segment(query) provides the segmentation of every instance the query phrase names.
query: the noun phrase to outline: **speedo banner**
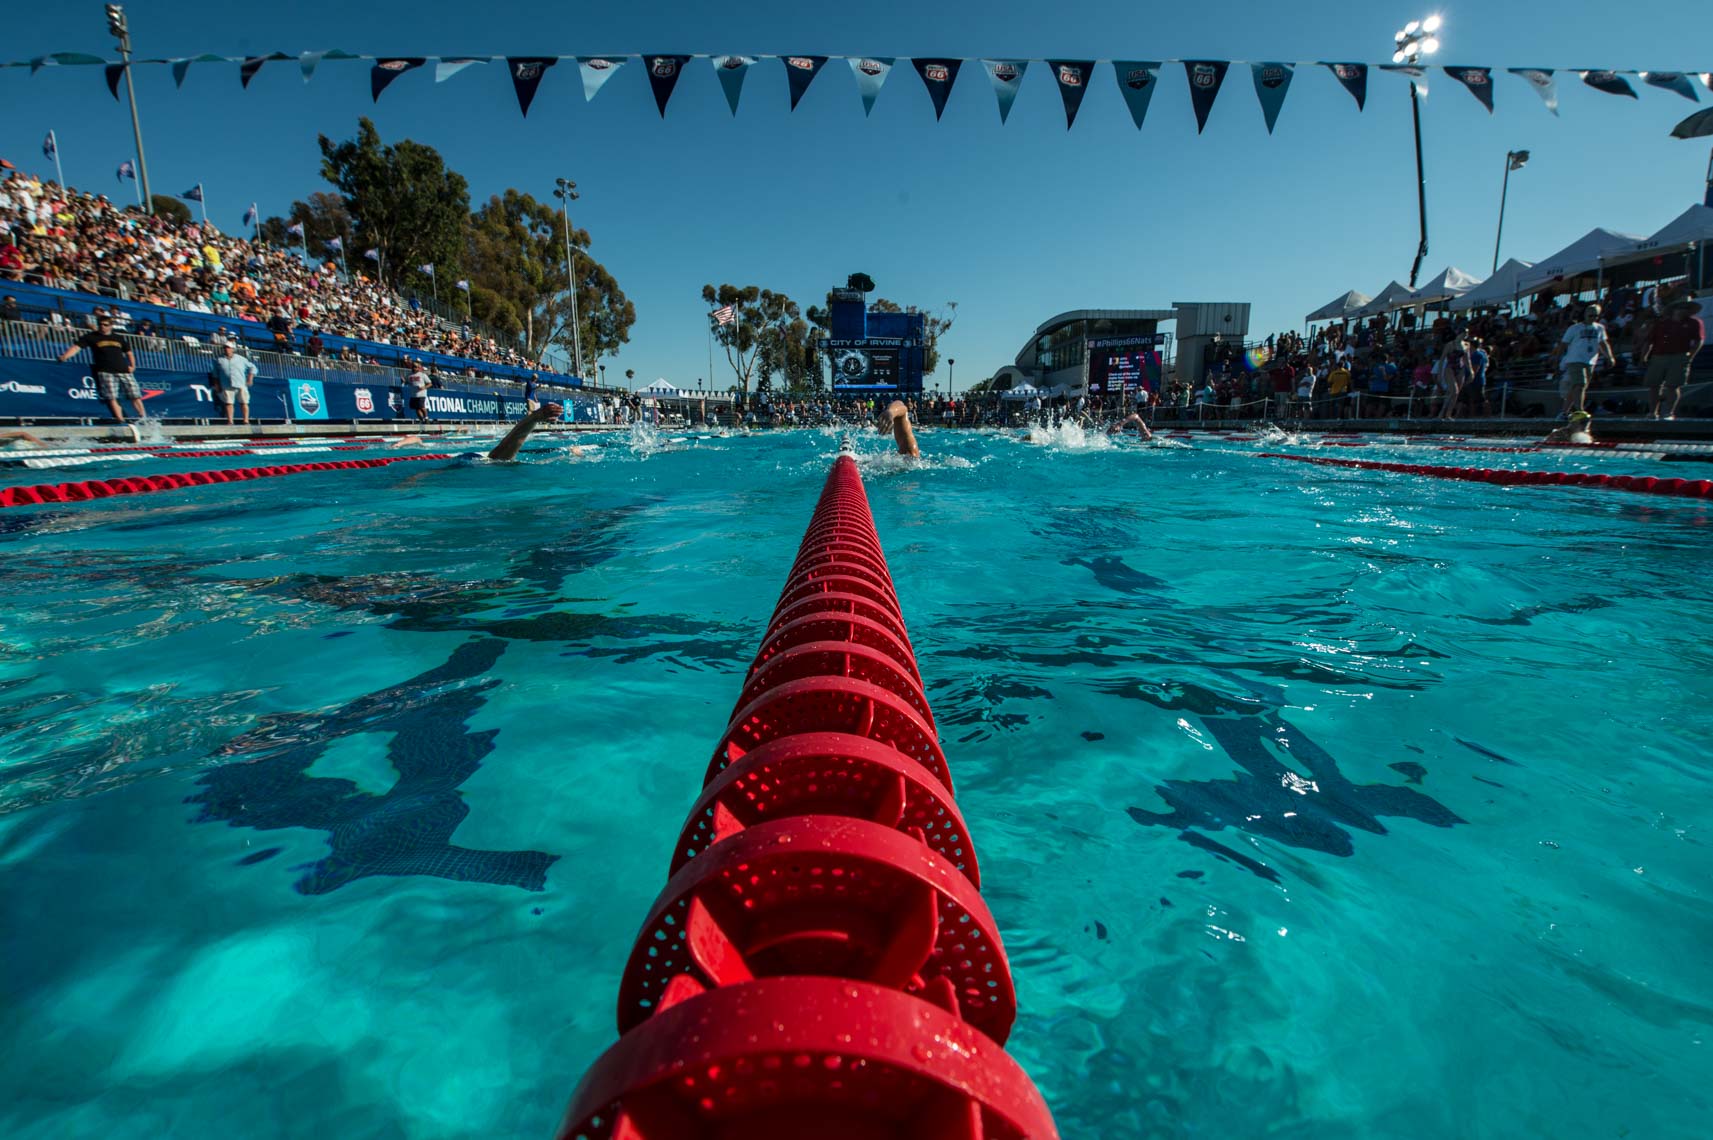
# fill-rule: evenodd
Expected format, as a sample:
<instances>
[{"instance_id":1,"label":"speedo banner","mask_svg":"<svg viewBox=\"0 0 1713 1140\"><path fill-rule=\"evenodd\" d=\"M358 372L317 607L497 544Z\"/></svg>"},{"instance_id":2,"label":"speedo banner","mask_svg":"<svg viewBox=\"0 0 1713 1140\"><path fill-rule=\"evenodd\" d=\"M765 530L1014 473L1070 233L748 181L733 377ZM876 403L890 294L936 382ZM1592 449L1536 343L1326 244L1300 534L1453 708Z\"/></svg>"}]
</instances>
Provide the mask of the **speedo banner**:
<instances>
[{"instance_id":1,"label":"speedo banner","mask_svg":"<svg viewBox=\"0 0 1713 1140\"><path fill-rule=\"evenodd\" d=\"M289 379L257 378L251 388L251 418L256 420L329 421L401 421L412 417L404 391L399 384L378 376L375 383L355 383L325 375L296 375ZM80 364L0 358L0 419L107 419L109 414L86 367ZM137 376L148 415L165 420L224 419L223 406L216 402L214 386L206 373L140 370ZM435 387L427 393L427 411L433 420L491 421L516 420L526 413L526 404L519 394ZM542 390L543 398L561 400L576 422L595 422L597 402ZM128 400L122 402L128 417L133 414Z\"/></svg>"}]
</instances>

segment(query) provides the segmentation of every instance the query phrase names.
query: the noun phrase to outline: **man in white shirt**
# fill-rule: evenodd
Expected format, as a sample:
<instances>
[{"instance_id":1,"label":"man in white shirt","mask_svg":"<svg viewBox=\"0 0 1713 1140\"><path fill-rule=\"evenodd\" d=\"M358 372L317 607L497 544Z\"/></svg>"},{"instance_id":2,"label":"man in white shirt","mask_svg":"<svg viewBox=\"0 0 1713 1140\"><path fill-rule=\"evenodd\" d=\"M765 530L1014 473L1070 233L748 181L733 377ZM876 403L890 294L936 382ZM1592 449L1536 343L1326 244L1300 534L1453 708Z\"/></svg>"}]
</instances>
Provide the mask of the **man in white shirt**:
<instances>
[{"instance_id":1,"label":"man in white shirt","mask_svg":"<svg viewBox=\"0 0 1713 1140\"><path fill-rule=\"evenodd\" d=\"M1605 328L1599 321L1600 306L1590 304L1585 310L1583 320L1567 329L1555 351L1561 362L1562 373L1560 390L1563 402L1562 414L1583 410L1584 397L1597 363L1603 358L1609 366L1616 362Z\"/></svg>"},{"instance_id":2,"label":"man in white shirt","mask_svg":"<svg viewBox=\"0 0 1713 1140\"><path fill-rule=\"evenodd\" d=\"M428 422L427 393L430 386L430 379L420 364L413 364L413 370L407 378L406 387L409 405L417 420L424 423Z\"/></svg>"}]
</instances>

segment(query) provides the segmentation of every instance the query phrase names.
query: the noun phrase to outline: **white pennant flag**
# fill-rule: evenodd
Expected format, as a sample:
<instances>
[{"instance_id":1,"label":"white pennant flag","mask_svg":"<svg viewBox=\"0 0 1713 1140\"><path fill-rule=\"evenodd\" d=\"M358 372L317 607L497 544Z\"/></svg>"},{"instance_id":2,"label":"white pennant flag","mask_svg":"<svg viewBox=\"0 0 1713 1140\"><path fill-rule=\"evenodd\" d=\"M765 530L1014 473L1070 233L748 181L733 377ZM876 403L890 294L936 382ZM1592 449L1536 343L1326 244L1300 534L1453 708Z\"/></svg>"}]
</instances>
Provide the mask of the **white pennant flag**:
<instances>
[{"instance_id":1,"label":"white pennant flag","mask_svg":"<svg viewBox=\"0 0 1713 1140\"><path fill-rule=\"evenodd\" d=\"M1558 99L1554 74L1552 69L1513 68L1509 72L1524 79L1540 97L1548 110L1554 115L1558 116Z\"/></svg>"}]
</instances>

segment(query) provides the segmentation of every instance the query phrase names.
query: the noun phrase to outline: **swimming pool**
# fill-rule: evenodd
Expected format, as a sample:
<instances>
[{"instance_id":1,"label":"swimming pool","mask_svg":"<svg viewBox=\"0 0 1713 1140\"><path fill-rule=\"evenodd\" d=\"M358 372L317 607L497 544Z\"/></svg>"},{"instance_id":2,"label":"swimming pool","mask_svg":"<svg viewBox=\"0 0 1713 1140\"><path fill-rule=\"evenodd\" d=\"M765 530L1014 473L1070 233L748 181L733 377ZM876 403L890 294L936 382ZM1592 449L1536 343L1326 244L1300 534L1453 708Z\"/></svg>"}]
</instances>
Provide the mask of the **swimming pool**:
<instances>
[{"instance_id":1,"label":"swimming pool","mask_svg":"<svg viewBox=\"0 0 1713 1140\"><path fill-rule=\"evenodd\" d=\"M1704 578L1712 536L1705 504L1593 490L1491 486L1269 461L1266 449L1470 464L1416 440L1334 452L1331 440L1271 437L1121 448L1060 431L1033 447L1010 436L929 431L915 468L861 441L867 488L1018 985L1019 1019L1008 1048L1038 1082L1066 1136L1669 1136L1697 1134L1709 1108L1708 840L1713 692ZM829 433L735 438L605 436L581 459L551 441L517 467L419 462L0 514L0 872L0 1039L15 1046L0 1073L0 1124L18 1136L548 1136L583 1068L611 1040L618 978L838 443ZM1646 459L1609 454L1530 453L1479 464L1658 474ZM223 461L162 459L149 471L204 468ZM93 464L54 479L137 474Z\"/></svg>"}]
</instances>

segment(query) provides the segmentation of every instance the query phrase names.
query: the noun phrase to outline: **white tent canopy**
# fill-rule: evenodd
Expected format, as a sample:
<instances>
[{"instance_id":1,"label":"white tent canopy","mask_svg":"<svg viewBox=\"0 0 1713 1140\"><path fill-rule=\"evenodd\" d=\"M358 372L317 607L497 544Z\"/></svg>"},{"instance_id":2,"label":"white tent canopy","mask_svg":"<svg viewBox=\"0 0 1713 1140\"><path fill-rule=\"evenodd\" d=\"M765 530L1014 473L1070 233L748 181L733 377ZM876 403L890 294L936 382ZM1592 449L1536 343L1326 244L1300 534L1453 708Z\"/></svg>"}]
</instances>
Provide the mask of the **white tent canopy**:
<instances>
[{"instance_id":1,"label":"white tent canopy","mask_svg":"<svg viewBox=\"0 0 1713 1140\"><path fill-rule=\"evenodd\" d=\"M1305 321L1339 320L1352 316L1372 299L1367 295L1353 290L1345 293L1306 316Z\"/></svg>"},{"instance_id":2,"label":"white tent canopy","mask_svg":"<svg viewBox=\"0 0 1713 1140\"><path fill-rule=\"evenodd\" d=\"M1637 235L1619 233L1601 228L1597 228L1540 262L1519 277L1517 291L1522 294L1535 293L1561 279L1569 279L1597 272L1604 262L1619 254L1633 251L1644 239Z\"/></svg>"},{"instance_id":3,"label":"white tent canopy","mask_svg":"<svg viewBox=\"0 0 1713 1140\"><path fill-rule=\"evenodd\" d=\"M1683 251L1692 243L1702 244L1713 242L1713 207L1697 204L1690 207L1671 222L1649 237L1638 242L1629 250L1604 258L1607 265L1630 263L1646 260L1660 255Z\"/></svg>"},{"instance_id":4,"label":"white tent canopy","mask_svg":"<svg viewBox=\"0 0 1713 1140\"><path fill-rule=\"evenodd\" d=\"M1408 303L1413 293L1410 289L1394 279L1368 303L1354 312L1351 316L1366 317L1389 312Z\"/></svg>"},{"instance_id":5,"label":"white tent canopy","mask_svg":"<svg viewBox=\"0 0 1713 1140\"><path fill-rule=\"evenodd\" d=\"M1480 284L1481 280L1465 273L1455 267L1448 266L1414 293L1405 307L1443 303L1462 296Z\"/></svg>"},{"instance_id":6,"label":"white tent canopy","mask_svg":"<svg viewBox=\"0 0 1713 1140\"><path fill-rule=\"evenodd\" d=\"M662 378L637 391L638 396L672 396L678 391L676 387Z\"/></svg>"},{"instance_id":7,"label":"white tent canopy","mask_svg":"<svg viewBox=\"0 0 1713 1140\"><path fill-rule=\"evenodd\" d=\"M1455 311L1464 311L1480 307L1491 307L1510 304L1518 295L1517 283L1520 276L1531 268L1531 263L1512 258L1506 261L1498 270L1479 285L1451 301L1449 308Z\"/></svg>"},{"instance_id":8,"label":"white tent canopy","mask_svg":"<svg viewBox=\"0 0 1713 1140\"><path fill-rule=\"evenodd\" d=\"M1029 383L1025 382L1005 391L1001 394L1003 399L1023 399L1033 396L1042 395L1042 390Z\"/></svg>"}]
</instances>

